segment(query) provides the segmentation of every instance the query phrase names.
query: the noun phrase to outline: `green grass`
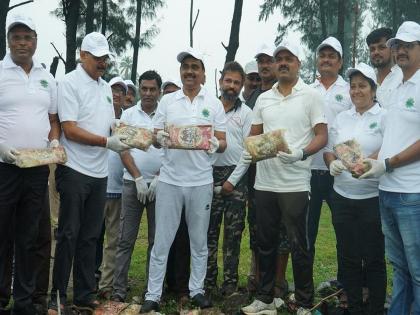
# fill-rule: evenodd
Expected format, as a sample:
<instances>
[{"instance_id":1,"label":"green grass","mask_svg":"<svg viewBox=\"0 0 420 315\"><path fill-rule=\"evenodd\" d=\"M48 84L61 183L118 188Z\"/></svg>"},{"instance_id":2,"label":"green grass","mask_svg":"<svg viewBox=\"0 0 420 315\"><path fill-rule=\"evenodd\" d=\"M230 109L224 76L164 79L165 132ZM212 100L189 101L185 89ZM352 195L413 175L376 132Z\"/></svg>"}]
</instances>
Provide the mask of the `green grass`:
<instances>
[{"instance_id":1,"label":"green grass","mask_svg":"<svg viewBox=\"0 0 420 315\"><path fill-rule=\"evenodd\" d=\"M336 278L337 269L336 256L336 241L334 232L331 221L331 214L328 206L324 205L322 210L316 247L316 253L314 265L314 278L315 288L322 282ZM147 242L147 221L145 216L143 216L139 234L134 251L129 274L132 289L130 296L140 295L144 291ZM246 286L248 273L251 259L249 247L249 234L247 226L243 234L241 245L241 253L239 269L239 286ZM176 312L176 303L171 299L164 308L167 313ZM220 264L222 260L221 243L219 249L219 281L221 284L222 272L222 268ZM293 282L292 269L290 259L287 271L287 278L289 282ZM389 265L387 266L388 276L388 293L391 289L391 269ZM278 314L290 314L286 312ZM223 238L221 234L220 240Z\"/></svg>"}]
</instances>

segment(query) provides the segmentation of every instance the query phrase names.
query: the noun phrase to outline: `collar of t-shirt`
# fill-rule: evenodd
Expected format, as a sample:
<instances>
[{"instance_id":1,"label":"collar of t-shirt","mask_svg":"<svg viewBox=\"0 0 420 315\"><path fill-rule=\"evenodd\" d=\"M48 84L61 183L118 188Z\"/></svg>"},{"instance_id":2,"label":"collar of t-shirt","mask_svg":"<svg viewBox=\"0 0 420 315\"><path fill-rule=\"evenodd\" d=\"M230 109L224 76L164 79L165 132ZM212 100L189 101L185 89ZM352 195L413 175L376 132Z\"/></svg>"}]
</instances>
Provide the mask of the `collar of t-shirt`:
<instances>
[{"instance_id":1,"label":"collar of t-shirt","mask_svg":"<svg viewBox=\"0 0 420 315\"><path fill-rule=\"evenodd\" d=\"M175 99L179 100L180 99L185 98L189 99L189 97L184 93L183 89L181 89L173 93L175 93ZM205 88L201 86L200 89L199 93L195 96L198 97L204 97L206 93L206 92Z\"/></svg>"},{"instance_id":2,"label":"collar of t-shirt","mask_svg":"<svg viewBox=\"0 0 420 315\"><path fill-rule=\"evenodd\" d=\"M228 113L232 111L236 111L235 112L241 107L242 103L242 102L239 97L235 100L235 101L234 105L225 113ZM221 100L221 97L219 97L219 100Z\"/></svg>"},{"instance_id":3,"label":"collar of t-shirt","mask_svg":"<svg viewBox=\"0 0 420 315\"><path fill-rule=\"evenodd\" d=\"M338 75L337 79L336 80L328 89L330 89L334 87L335 86L346 86L347 84L347 82L343 79L341 75ZM316 79L313 85L313 87L317 87L321 86L325 88L323 84L321 83L320 79Z\"/></svg>"},{"instance_id":4,"label":"collar of t-shirt","mask_svg":"<svg viewBox=\"0 0 420 315\"><path fill-rule=\"evenodd\" d=\"M80 78L83 82L84 83L97 83L98 85L102 85L107 83L100 77L99 76L98 80L95 80L91 77L88 74L82 66L81 64L78 64L76 68L76 70L78 73Z\"/></svg>"},{"instance_id":5,"label":"collar of t-shirt","mask_svg":"<svg viewBox=\"0 0 420 315\"><path fill-rule=\"evenodd\" d=\"M20 66L15 64L10 54L11 53L7 53L3 60L2 65L4 69L11 68L21 68ZM41 63L36 60L36 58L32 58L33 66L31 70L32 72L32 69L42 68L42 69L44 68Z\"/></svg>"},{"instance_id":6,"label":"collar of t-shirt","mask_svg":"<svg viewBox=\"0 0 420 315\"><path fill-rule=\"evenodd\" d=\"M142 108L141 104L141 100L140 102L139 100L136 106L137 110L142 113L143 113L151 118L153 118L154 114L155 116L156 109L150 113L151 114L145 112ZM157 109L157 106L156 107Z\"/></svg>"},{"instance_id":7,"label":"collar of t-shirt","mask_svg":"<svg viewBox=\"0 0 420 315\"><path fill-rule=\"evenodd\" d=\"M420 84L420 69L418 69L415 74L411 76L408 80L404 82L403 80L399 83L397 87L398 87L404 84L408 83L416 85Z\"/></svg>"},{"instance_id":8,"label":"collar of t-shirt","mask_svg":"<svg viewBox=\"0 0 420 315\"><path fill-rule=\"evenodd\" d=\"M273 85L272 90L275 94L283 98L292 96L293 95L303 89L305 86L306 85L303 80L299 77L298 80L295 85L294 85L290 94L286 96L284 96L279 92L278 87L279 83L277 82Z\"/></svg>"},{"instance_id":9,"label":"collar of t-shirt","mask_svg":"<svg viewBox=\"0 0 420 315\"><path fill-rule=\"evenodd\" d=\"M381 106L378 104L380 103L375 102L375 104L368 110L363 114L375 115L381 112ZM346 112L349 113L350 117L351 116L361 115L356 111L356 107L353 105L349 111Z\"/></svg>"}]
</instances>

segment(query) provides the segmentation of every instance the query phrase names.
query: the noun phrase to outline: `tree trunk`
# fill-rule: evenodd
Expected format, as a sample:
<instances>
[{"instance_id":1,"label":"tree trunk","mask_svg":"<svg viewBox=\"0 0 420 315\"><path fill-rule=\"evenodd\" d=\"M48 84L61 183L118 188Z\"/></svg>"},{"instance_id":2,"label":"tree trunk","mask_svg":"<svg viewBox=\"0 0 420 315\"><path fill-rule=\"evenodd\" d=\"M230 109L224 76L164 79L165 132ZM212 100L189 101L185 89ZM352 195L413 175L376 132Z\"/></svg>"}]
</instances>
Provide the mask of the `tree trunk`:
<instances>
[{"instance_id":1,"label":"tree trunk","mask_svg":"<svg viewBox=\"0 0 420 315\"><path fill-rule=\"evenodd\" d=\"M137 71L138 57L139 52L140 36L141 23L142 11L142 0L137 0L136 17L136 24L135 37L133 43L133 59L131 73L131 81L136 82Z\"/></svg>"},{"instance_id":2,"label":"tree trunk","mask_svg":"<svg viewBox=\"0 0 420 315\"><path fill-rule=\"evenodd\" d=\"M59 61L59 57L55 56L54 58L53 56L53 60L50 66L50 73L55 77Z\"/></svg>"},{"instance_id":3,"label":"tree trunk","mask_svg":"<svg viewBox=\"0 0 420 315\"><path fill-rule=\"evenodd\" d=\"M339 0L338 2L337 11L338 9L337 16L337 38L343 46L344 42L344 40L345 32L344 34L345 26L345 15L346 11L345 0Z\"/></svg>"},{"instance_id":4,"label":"tree trunk","mask_svg":"<svg viewBox=\"0 0 420 315\"><path fill-rule=\"evenodd\" d=\"M319 0L320 19L321 24L322 38L323 41L327 36L328 35L327 30L327 24L325 10L325 5L324 0Z\"/></svg>"},{"instance_id":5,"label":"tree trunk","mask_svg":"<svg viewBox=\"0 0 420 315\"><path fill-rule=\"evenodd\" d=\"M392 25L394 33L394 35L397 31L399 24L399 17L397 11L397 2L396 0L392 0L391 2L392 10Z\"/></svg>"},{"instance_id":6,"label":"tree trunk","mask_svg":"<svg viewBox=\"0 0 420 315\"><path fill-rule=\"evenodd\" d=\"M6 20L9 6L10 0L1 0L0 3L0 59L1 61L4 57L6 53Z\"/></svg>"},{"instance_id":7,"label":"tree trunk","mask_svg":"<svg viewBox=\"0 0 420 315\"><path fill-rule=\"evenodd\" d=\"M85 30L85 34L88 34L94 31L94 8L95 0L87 0L86 7L86 26L85 24L86 29Z\"/></svg>"},{"instance_id":8,"label":"tree trunk","mask_svg":"<svg viewBox=\"0 0 420 315\"><path fill-rule=\"evenodd\" d=\"M193 0L190 0L190 47L193 47Z\"/></svg>"},{"instance_id":9,"label":"tree trunk","mask_svg":"<svg viewBox=\"0 0 420 315\"><path fill-rule=\"evenodd\" d=\"M63 1L64 6L63 9L65 14L66 32L66 59L65 72L68 73L76 68L76 57L77 43L76 45L77 27L78 22L80 7L80 0L69 0Z\"/></svg>"},{"instance_id":10,"label":"tree trunk","mask_svg":"<svg viewBox=\"0 0 420 315\"><path fill-rule=\"evenodd\" d=\"M239 46L239 37L241 18L242 14L243 0L235 0L234 12L233 15L230 35L228 47L226 47L227 52L225 62L226 63L230 61L234 61L235 59L236 53Z\"/></svg>"},{"instance_id":11,"label":"tree trunk","mask_svg":"<svg viewBox=\"0 0 420 315\"><path fill-rule=\"evenodd\" d=\"M108 11L108 7L107 0L102 0L102 9L101 26L101 33L105 36L106 31L107 27L107 21Z\"/></svg>"}]
</instances>

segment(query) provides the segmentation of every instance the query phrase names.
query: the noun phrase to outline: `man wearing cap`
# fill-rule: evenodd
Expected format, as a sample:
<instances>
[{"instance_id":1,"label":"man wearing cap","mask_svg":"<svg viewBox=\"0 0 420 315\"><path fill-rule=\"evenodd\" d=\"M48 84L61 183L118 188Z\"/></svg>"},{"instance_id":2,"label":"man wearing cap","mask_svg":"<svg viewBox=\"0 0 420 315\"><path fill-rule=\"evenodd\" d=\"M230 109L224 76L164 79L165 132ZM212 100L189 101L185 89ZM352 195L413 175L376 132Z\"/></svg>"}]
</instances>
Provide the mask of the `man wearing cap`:
<instances>
[{"instance_id":1,"label":"man wearing cap","mask_svg":"<svg viewBox=\"0 0 420 315\"><path fill-rule=\"evenodd\" d=\"M112 151L108 153L108 176L106 194L106 199L104 211L104 227L105 241L101 237L98 242L104 241L103 253L96 253L96 255L103 254L101 270L101 278L100 278L98 295L100 298L107 299L111 297L114 272L116 266L115 261L120 223L121 205L121 200L123 181L123 171L124 167L121 161L120 155L116 152ZM122 78L118 76L111 79L109 83L112 93L115 118L120 120L128 87Z\"/></svg>"},{"instance_id":2,"label":"man wearing cap","mask_svg":"<svg viewBox=\"0 0 420 315\"><path fill-rule=\"evenodd\" d=\"M244 69L245 73L245 79L243 87L243 90L239 97L242 102L246 102L251 94L254 90L261 86L261 79L258 73L258 66L256 61L252 60L246 64Z\"/></svg>"},{"instance_id":3,"label":"man wearing cap","mask_svg":"<svg viewBox=\"0 0 420 315\"><path fill-rule=\"evenodd\" d=\"M377 71L377 77L378 87L376 93L376 98L381 106L387 109L391 105L389 102L394 91L402 79L402 72L399 66L395 64L395 65L390 47L387 47L386 42L392 37L393 33L391 29L387 28L380 28L372 31L366 38L366 42L368 46L369 50L370 61L372 65Z\"/></svg>"},{"instance_id":4,"label":"man wearing cap","mask_svg":"<svg viewBox=\"0 0 420 315\"><path fill-rule=\"evenodd\" d=\"M73 300L75 307L81 310L91 310L96 307L95 292L96 285L95 276L95 263L96 245L102 226L107 184L108 166L108 149L118 152L130 148L121 142L123 136L110 136L111 128L115 119L111 87L101 78L107 67L110 53L107 40L102 34L94 32L85 36L82 42L80 56L81 62L74 71L67 74L58 84L58 110L62 125L63 133L61 137L61 141L67 153L67 161L65 165L58 165L56 172L56 182L60 198L59 222L53 272L53 282L51 292L50 311L56 311L66 303L66 294L70 273L73 265ZM57 294L59 292L61 305L57 305Z\"/></svg>"},{"instance_id":5,"label":"man wearing cap","mask_svg":"<svg viewBox=\"0 0 420 315\"><path fill-rule=\"evenodd\" d=\"M122 209L118 243L116 257L116 266L114 275L112 299L116 301L124 301L127 295L128 279L128 275L132 254L138 234L140 223L144 209L145 207L147 212L148 240L148 244L146 270L147 275L150 253L154 243L155 225L155 192L158 181L158 177L162 156L162 150L151 147L146 151L135 149L128 150L121 153L121 159L124 165L124 171L122 189ZM140 128L153 129L152 121L157 107L160 94L161 78L159 74L153 70L149 70L140 75L139 80L139 87L140 101L133 107L125 111L120 119L122 123Z\"/></svg>"},{"instance_id":6,"label":"man wearing cap","mask_svg":"<svg viewBox=\"0 0 420 315\"><path fill-rule=\"evenodd\" d=\"M7 40L10 51L0 63L0 215L0 313L8 305L11 293L12 261L15 257L14 272L13 297L14 302L13 309L14 314L37 314L32 300L35 289L35 280L37 276L38 267L33 265L35 258L40 219L42 215L48 182L49 166L41 166L29 168L19 168L15 165L20 149L42 149L59 146L60 127L57 112L57 96L56 83L54 79L33 56L37 47L37 35L34 23L28 16L13 16L10 21L7 28Z\"/></svg>"},{"instance_id":7,"label":"man wearing cap","mask_svg":"<svg viewBox=\"0 0 420 315\"><path fill-rule=\"evenodd\" d=\"M311 86L321 93L324 99L323 106L328 123L332 124L337 114L352 107L349 92L349 85L339 74L342 64L342 48L340 43L335 37L328 37L317 47L317 69L320 76ZM315 251L315 244L317 236L320 216L322 206L324 199L330 206L330 195L332 191L333 179L324 161L323 156L324 149L316 153L312 158L311 171L311 190L310 207L308 219L308 230L309 242L313 252Z\"/></svg>"},{"instance_id":8,"label":"man wearing cap","mask_svg":"<svg viewBox=\"0 0 420 315\"><path fill-rule=\"evenodd\" d=\"M180 63L180 75L183 85L181 90L164 96L161 100L153 122L156 134L157 144L165 148L156 194L156 227L155 242L151 253L149 274L148 287L141 313L158 311L169 250L179 225L183 206L190 236L191 258L191 272L189 284L190 295L193 303L201 308L211 307L211 303L204 295L204 280L206 273L207 257L208 253L207 244L207 235L213 190L212 163L212 154L224 152L226 147L225 132L225 117L223 106L219 100L200 85L204 78L205 70L202 54L192 47L178 54L177 59ZM212 125L214 134L209 141L210 148L206 151L202 150L180 150L167 148L169 134L163 130L167 123L179 126L188 125Z\"/></svg>"},{"instance_id":9,"label":"man wearing cap","mask_svg":"<svg viewBox=\"0 0 420 315\"><path fill-rule=\"evenodd\" d=\"M392 302L387 313L391 315L420 314L420 235L419 231L420 221L420 80L420 25L414 22L407 21L400 26L395 37L388 40L387 44L391 49L395 59L403 74L403 78L392 94L387 116L383 141L377 160L367 159L373 167L359 178L379 177L379 197L382 227L385 238L385 247L386 253L393 267L393 285Z\"/></svg>"},{"instance_id":10,"label":"man wearing cap","mask_svg":"<svg viewBox=\"0 0 420 315\"><path fill-rule=\"evenodd\" d=\"M327 130L326 119L323 111L322 98L319 92L305 84L298 74L300 69L299 46L285 39L274 51L276 77L278 81L272 89L260 95L253 110L253 123L251 129L251 135L258 135L272 130L285 129L285 138L289 146L290 153L279 152L276 158L261 161L257 162L257 171L255 183L255 191L257 210L257 237L259 265L259 287L255 301L241 310L246 314L277 314L274 300L274 281L277 252L277 239L280 222L284 223L290 244L295 285L296 310L298 315L307 313L312 306L314 295L312 264L313 259L307 239L307 219L309 203L310 179L310 168L311 160L309 156L314 154L327 144ZM245 150L241 160L251 162L251 157Z\"/></svg>"},{"instance_id":11,"label":"man wearing cap","mask_svg":"<svg viewBox=\"0 0 420 315\"><path fill-rule=\"evenodd\" d=\"M169 79L162 84L162 95L165 95L177 91L181 88L181 84L176 81L178 80Z\"/></svg>"},{"instance_id":12,"label":"man wearing cap","mask_svg":"<svg viewBox=\"0 0 420 315\"><path fill-rule=\"evenodd\" d=\"M125 85L126 83L127 88L127 92L125 97L125 101L123 105L123 108L124 110L129 108L135 105L136 101L137 91L135 84L130 80L124 80Z\"/></svg>"}]
</instances>

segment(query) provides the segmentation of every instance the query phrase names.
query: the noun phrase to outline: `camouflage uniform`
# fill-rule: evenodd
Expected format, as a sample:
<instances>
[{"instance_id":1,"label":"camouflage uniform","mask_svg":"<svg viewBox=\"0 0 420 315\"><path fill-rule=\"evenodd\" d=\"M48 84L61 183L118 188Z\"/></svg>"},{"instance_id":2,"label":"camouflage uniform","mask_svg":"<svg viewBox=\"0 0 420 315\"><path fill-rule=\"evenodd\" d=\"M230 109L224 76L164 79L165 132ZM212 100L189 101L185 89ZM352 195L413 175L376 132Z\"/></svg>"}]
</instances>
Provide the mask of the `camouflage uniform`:
<instances>
[{"instance_id":1,"label":"camouflage uniform","mask_svg":"<svg viewBox=\"0 0 420 315\"><path fill-rule=\"evenodd\" d=\"M229 195L214 194L212 204L208 235L208 254L207 273L205 281L206 289L211 290L216 287L218 271L217 261L218 251L218 243L222 218L224 217L223 261L224 279L222 289L228 286L233 286L236 288L238 280L238 268L240 252L240 246L242 234L245 224L247 192L247 179L245 175L236 186L234 191ZM221 166L219 167L214 167L213 174L215 186L221 186L233 171L236 166Z\"/></svg>"}]
</instances>

